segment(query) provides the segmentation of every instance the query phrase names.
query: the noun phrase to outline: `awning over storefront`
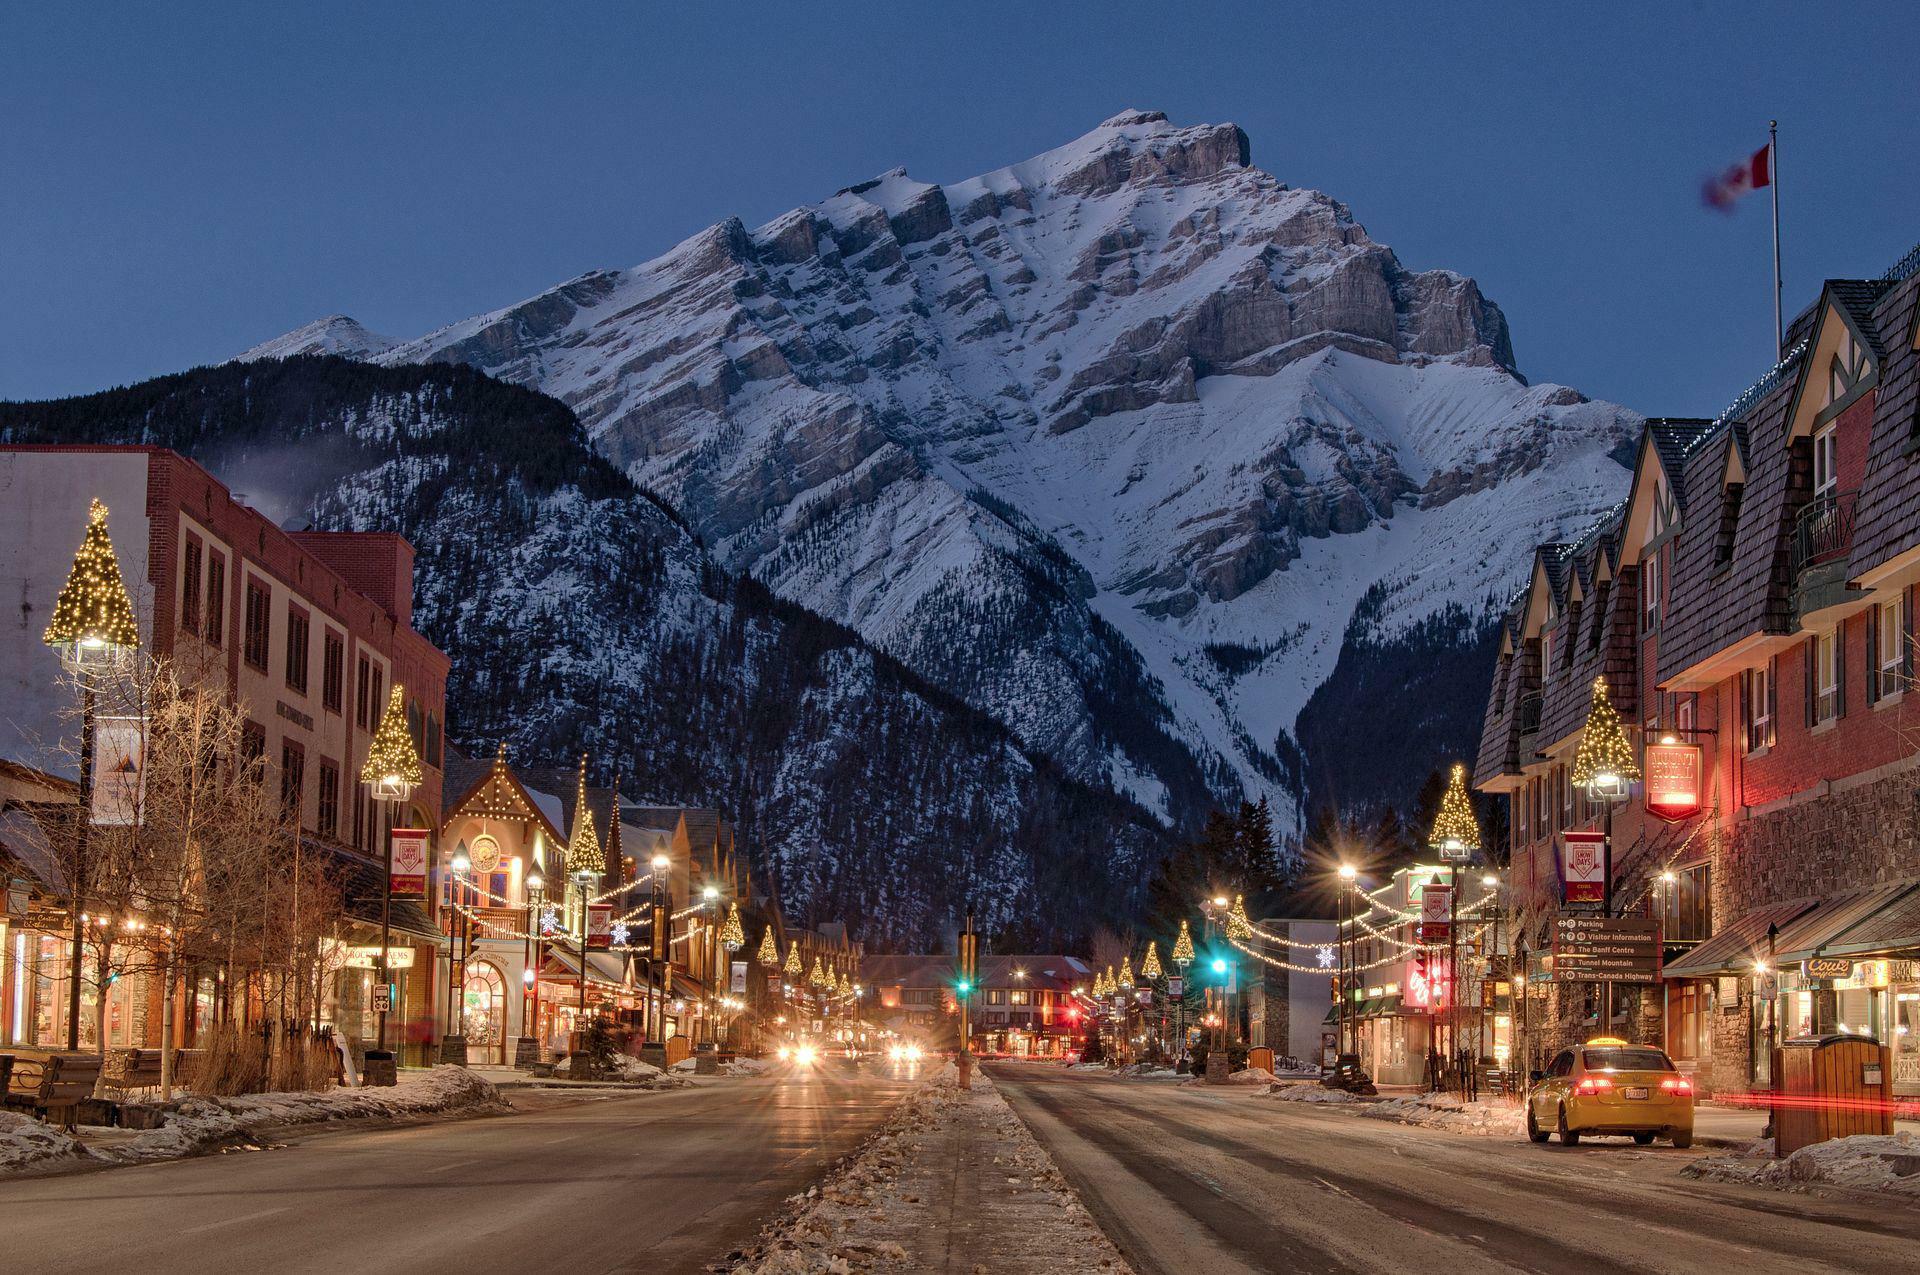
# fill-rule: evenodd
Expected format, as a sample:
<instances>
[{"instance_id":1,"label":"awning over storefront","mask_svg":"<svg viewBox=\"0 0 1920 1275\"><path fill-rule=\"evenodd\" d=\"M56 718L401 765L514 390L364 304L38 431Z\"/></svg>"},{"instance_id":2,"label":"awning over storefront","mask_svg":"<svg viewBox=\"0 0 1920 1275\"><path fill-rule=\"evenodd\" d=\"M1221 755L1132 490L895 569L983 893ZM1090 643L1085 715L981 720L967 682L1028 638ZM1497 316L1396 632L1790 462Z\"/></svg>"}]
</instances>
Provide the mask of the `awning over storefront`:
<instances>
[{"instance_id":1,"label":"awning over storefront","mask_svg":"<svg viewBox=\"0 0 1920 1275\"><path fill-rule=\"evenodd\" d=\"M588 952L589 981L615 986L625 986L624 962L621 955L607 952ZM555 944L547 949L547 966L552 967L553 976L570 980L578 980L580 966L578 953ZM549 972L543 969L543 977Z\"/></svg>"},{"instance_id":2,"label":"awning over storefront","mask_svg":"<svg viewBox=\"0 0 1920 1275\"><path fill-rule=\"evenodd\" d=\"M1820 955L1841 956L1895 951L1908 948L1920 948L1920 883L1910 883L1904 887L1896 887L1897 893L1875 911L1832 938L1821 950Z\"/></svg>"},{"instance_id":3,"label":"awning over storefront","mask_svg":"<svg viewBox=\"0 0 1920 1275\"><path fill-rule=\"evenodd\" d=\"M1903 884L1859 892L1823 901L1813 909L1782 928L1775 946L1775 961L1782 964L1798 962L1820 954L1825 944L1835 940L1847 930L1871 917L1908 890L1911 885Z\"/></svg>"},{"instance_id":4,"label":"awning over storefront","mask_svg":"<svg viewBox=\"0 0 1920 1275\"><path fill-rule=\"evenodd\" d=\"M1746 914L1694 948L1678 960L1666 966L1663 972L1665 978L1699 978L1750 972L1755 955L1764 955L1768 925L1786 926L1815 905L1805 901L1762 907Z\"/></svg>"}]
</instances>

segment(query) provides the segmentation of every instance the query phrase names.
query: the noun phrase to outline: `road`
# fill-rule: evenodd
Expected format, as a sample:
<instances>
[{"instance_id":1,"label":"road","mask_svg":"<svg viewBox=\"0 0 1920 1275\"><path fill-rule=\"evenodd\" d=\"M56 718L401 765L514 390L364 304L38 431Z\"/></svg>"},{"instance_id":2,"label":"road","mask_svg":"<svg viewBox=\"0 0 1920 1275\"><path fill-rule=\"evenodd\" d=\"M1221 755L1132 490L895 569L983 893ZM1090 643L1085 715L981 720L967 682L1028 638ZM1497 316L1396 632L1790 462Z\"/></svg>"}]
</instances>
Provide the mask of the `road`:
<instances>
[{"instance_id":1,"label":"road","mask_svg":"<svg viewBox=\"0 0 1920 1275\"><path fill-rule=\"evenodd\" d=\"M1617 1272L1913 1272L1920 1263L1920 1210L1691 1180L1678 1171L1694 1155L1607 1139L1570 1148L1430 1131L1235 1091L1219 1092L1028 1065L993 1064L988 1071L1140 1275L1236 1275L1241 1272L1518 1271L1595 1275Z\"/></svg>"},{"instance_id":2,"label":"road","mask_svg":"<svg viewBox=\"0 0 1920 1275\"><path fill-rule=\"evenodd\" d=\"M764 1218L870 1133L912 1085L900 1079L823 1070L721 1080L694 1089L642 1094L489 1118L321 1134L274 1149L0 1184L0 1271L116 1272L120 1275L205 1275L208 1271L347 1272L378 1270L489 1272L564 1270L571 1274L692 1272L753 1238Z\"/></svg>"}]
</instances>

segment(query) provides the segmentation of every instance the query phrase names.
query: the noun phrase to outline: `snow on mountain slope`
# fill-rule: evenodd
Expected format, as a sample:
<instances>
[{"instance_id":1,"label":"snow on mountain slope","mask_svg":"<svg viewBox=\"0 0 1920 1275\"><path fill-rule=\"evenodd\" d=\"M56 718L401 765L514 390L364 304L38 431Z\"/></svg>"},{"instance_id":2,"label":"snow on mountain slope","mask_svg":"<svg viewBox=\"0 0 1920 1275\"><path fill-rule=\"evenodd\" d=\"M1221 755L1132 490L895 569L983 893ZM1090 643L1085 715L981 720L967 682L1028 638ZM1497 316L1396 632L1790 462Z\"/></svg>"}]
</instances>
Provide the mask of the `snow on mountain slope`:
<instances>
[{"instance_id":1,"label":"snow on mountain slope","mask_svg":"<svg viewBox=\"0 0 1920 1275\"><path fill-rule=\"evenodd\" d=\"M367 359L379 355L396 344L394 340L371 332L350 317L336 314L313 322L282 336L255 346L236 357L235 361L243 362L272 358L286 358L307 355L336 355L349 358Z\"/></svg>"},{"instance_id":2,"label":"snow on mountain slope","mask_svg":"<svg viewBox=\"0 0 1920 1275\"><path fill-rule=\"evenodd\" d=\"M1409 272L1336 201L1251 167L1247 136L1232 125L1175 126L1158 113L1126 111L1062 148L979 177L937 186L895 170L753 229L728 219L634 269L588 273L535 298L370 354L380 362L460 361L549 392L576 408L601 452L676 506L725 562L860 633L1013 727L1031 745L1180 819L1216 797L1268 791L1284 809L1299 783L1288 731L1306 698L1333 668L1356 604L1377 584L1391 594L1378 622L1404 626L1453 604L1477 615L1518 577L1533 544L1582 524L1613 499L1625 476L1605 455L1638 424L1634 414L1517 376L1505 319L1469 279L1447 271Z\"/></svg>"}]
</instances>

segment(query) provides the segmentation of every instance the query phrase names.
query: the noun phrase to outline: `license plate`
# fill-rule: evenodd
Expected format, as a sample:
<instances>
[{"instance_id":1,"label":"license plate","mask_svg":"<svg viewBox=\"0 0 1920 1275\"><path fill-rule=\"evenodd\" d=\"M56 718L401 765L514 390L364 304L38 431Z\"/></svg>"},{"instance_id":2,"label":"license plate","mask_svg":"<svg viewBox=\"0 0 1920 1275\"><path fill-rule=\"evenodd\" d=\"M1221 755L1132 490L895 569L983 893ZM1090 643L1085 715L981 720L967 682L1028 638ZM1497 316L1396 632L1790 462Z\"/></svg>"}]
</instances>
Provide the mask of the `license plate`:
<instances>
[{"instance_id":1,"label":"license plate","mask_svg":"<svg viewBox=\"0 0 1920 1275\"><path fill-rule=\"evenodd\" d=\"M1622 1090L1623 1098L1630 1099L1644 1100L1649 1098L1649 1089L1645 1087L1627 1087Z\"/></svg>"}]
</instances>

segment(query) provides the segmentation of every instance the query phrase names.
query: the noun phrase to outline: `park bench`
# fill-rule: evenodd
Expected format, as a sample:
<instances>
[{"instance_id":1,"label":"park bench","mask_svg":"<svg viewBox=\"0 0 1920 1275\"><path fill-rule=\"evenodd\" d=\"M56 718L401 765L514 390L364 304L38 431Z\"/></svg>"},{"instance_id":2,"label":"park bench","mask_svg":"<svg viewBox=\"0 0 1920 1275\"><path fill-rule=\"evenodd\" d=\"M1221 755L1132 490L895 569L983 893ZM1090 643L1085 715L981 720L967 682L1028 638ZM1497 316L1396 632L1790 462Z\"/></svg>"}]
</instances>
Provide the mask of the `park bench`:
<instances>
[{"instance_id":1,"label":"park bench","mask_svg":"<svg viewBox=\"0 0 1920 1275\"><path fill-rule=\"evenodd\" d=\"M62 1123L72 1128L81 1103L91 1098L103 1066L103 1058L96 1054L72 1054L54 1051L16 1050L6 1096L6 1105L45 1119L61 1112Z\"/></svg>"},{"instance_id":2,"label":"park bench","mask_svg":"<svg viewBox=\"0 0 1920 1275\"><path fill-rule=\"evenodd\" d=\"M124 1048L111 1051L107 1056L104 1072L104 1084L125 1099L130 1091L156 1089L161 1085L162 1055L158 1048Z\"/></svg>"}]
</instances>

